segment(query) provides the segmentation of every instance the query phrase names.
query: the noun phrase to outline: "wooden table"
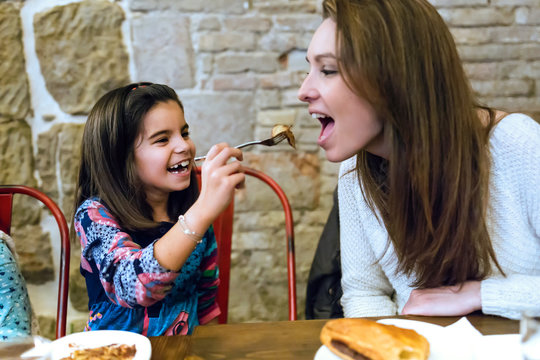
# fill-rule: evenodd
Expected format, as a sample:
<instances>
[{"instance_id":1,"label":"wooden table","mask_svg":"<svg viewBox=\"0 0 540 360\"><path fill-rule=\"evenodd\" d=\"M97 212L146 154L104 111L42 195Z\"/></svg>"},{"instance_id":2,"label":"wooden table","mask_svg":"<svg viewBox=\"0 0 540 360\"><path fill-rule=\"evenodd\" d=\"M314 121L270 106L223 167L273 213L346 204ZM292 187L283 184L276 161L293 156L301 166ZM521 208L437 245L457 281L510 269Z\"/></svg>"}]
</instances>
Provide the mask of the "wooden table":
<instances>
[{"instance_id":1,"label":"wooden table","mask_svg":"<svg viewBox=\"0 0 540 360\"><path fill-rule=\"evenodd\" d=\"M300 320L292 322L288 321L278 322L246 323L200 326L195 329L194 334L190 336L150 337L152 348L152 360L180 359L195 360L232 359L259 359L270 360L279 359L312 360L316 352L321 345L319 338L320 331L327 320ZM481 332L485 335L519 333L519 322L498 317L479 315L473 315L466 318ZM434 317L400 316L400 318L424 321L445 326L457 321L461 317Z\"/></svg>"}]
</instances>

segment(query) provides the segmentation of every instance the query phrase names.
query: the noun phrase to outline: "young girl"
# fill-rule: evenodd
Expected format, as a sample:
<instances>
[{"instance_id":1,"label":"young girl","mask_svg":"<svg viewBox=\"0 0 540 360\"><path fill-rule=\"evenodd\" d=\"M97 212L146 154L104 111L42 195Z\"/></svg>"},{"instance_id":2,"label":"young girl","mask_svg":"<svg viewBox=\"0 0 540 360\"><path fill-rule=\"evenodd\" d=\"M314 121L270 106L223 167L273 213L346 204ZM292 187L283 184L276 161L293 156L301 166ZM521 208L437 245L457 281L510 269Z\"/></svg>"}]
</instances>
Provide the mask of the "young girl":
<instances>
[{"instance_id":1,"label":"young girl","mask_svg":"<svg viewBox=\"0 0 540 360\"><path fill-rule=\"evenodd\" d=\"M480 105L475 99L461 64L452 35L434 7L425 0L324 0L323 5L324 20L314 35L307 53L310 71L299 92L299 98L308 103L310 113L321 121L322 129L318 142L330 161L342 162L338 180L343 294L341 302L347 317L376 316L402 314L457 316L481 310L485 313L518 318L523 310L540 306L540 125L524 114L506 114Z\"/></svg>"},{"instance_id":2,"label":"young girl","mask_svg":"<svg viewBox=\"0 0 540 360\"><path fill-rule=\"evenodd\" d=\"M88 117L83 136L81 162L76 194L75 229L82 245L81 272L86 279L90 314L86 330L107 329L127 330L150 336L181 334L190 334L196 325L207 323L221 313L215 300L219 280L216 259L216 244L211 224L233 198L235 188L243 184L244 178L239 161L228 161L233 158L242 159L241 151L220 143L210 149L202 168L202 187L199 195L194 165L195 147L189 136L189 127L184 118L183 106L174 91L167 86L149 83L138 83L116 89L103 96L96 104Z\"/></svg>"}]
</instances>

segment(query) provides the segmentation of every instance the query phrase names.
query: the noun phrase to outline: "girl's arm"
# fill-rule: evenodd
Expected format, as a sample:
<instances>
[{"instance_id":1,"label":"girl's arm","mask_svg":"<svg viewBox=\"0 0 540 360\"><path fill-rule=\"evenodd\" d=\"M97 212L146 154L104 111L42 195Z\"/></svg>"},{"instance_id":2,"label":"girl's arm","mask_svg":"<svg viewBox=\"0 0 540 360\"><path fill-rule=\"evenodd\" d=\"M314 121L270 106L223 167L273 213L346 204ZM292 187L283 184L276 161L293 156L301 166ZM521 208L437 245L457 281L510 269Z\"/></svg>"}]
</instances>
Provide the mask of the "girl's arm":
<instances>
[{"instance_id":1,"label":"girl's arm","mask_svg":"<svg viewBox=\"0 0 540 360\"><path fill-rule=\"evenodd\" d=\"M201 177L202 181L200 195L194 204L184 215L186 225L190 231L200 234L204 234L216 218L228 205L233 198L235 189L243 185L245 175L242 171L239 161L230 161L232 157L242 161L242 154L241 150L230 147L226 144L222 143L213 146L208 153L202 167ZM160 240L155 243L154 254L159 263L165 268L175 271L179 270L192 252L196 244L193 236L186 235L180 224L176 223Z\"/></svg>"},{"instance_id":2,"label":"girl's arm","mask_svg":"<svg viewBox=\"0 0 540 360\"><path fill-rule=\"evenodd\" d=\"M219 272L217 260L217 246L212 226L207 233L207 246L200 266L201 276L199 281L197 290L198 294L198 318L200 324L205 324L217 318L221 311L217 303L217 292L220 281L219 280Z\"/></svg>"},{"instance_id":3,"label":"girl's arm","mask_svg":"<svg viewBox=\"0 0 540 360\"><path fill-rule=\"evenodd\" d=\"M143 249L132 241L131 237L121 229L116 220L105 206L96 200L88 199L80 206L75 217L75 227L81 243L81 267L90 273L94 271L88 262L93 260L99 272L99 278L107 296L114 303L124 307L149 306L162 299L166 296L178 274L161 266L154 257L154 243Z\"/></svg>"},{"instance_id":4,"label":"girl's arm","mask_svg":"<svg viewBox=\"0 0 540 360\"><path fill-rule=\"evenodd\" d=\"M396 315L398 306L391 300L391 295L394 291L382 269L377 262L377 258L368 241L368 236L374 237L375 231L370 230L376 228L379 224L363 199L355 172L348 171L355 166L356 158L354 157L341 164L340 177L338 185L338 198L339 206L343 296L341 302L346 317L381 316ZM386 237L379 240L385 243Z\"/></svg>"}]
</instances>

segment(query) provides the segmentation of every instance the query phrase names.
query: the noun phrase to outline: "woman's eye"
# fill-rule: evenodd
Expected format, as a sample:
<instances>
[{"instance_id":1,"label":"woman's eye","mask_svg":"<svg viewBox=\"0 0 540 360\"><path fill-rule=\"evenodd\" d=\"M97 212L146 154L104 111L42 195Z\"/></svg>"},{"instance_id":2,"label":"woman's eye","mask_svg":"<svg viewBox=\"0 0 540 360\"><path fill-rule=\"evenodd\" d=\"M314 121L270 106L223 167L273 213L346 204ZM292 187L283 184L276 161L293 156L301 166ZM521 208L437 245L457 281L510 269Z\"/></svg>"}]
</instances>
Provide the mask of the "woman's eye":
<instances>
[{"instance_id":1,"label":"woman's eye","mask_svg":"<svg viewBox=\"0 0 540 360\"><path fill-rule=\"evenodd\" d=\"M182 137L187 138L190 136L190 132L184 132L183 134L182 132Z\"/></svg>"},{"instance_id":2,"label":"woman's eye","mask_svg":"<svg viewBox=\"0 0 540 360\"><path fill-rule=\"evenodd\" d=\"M326 76L330 75L337 74L337 70L332 70L324 69L320 71Z\"/></svg>"}]
</instances>

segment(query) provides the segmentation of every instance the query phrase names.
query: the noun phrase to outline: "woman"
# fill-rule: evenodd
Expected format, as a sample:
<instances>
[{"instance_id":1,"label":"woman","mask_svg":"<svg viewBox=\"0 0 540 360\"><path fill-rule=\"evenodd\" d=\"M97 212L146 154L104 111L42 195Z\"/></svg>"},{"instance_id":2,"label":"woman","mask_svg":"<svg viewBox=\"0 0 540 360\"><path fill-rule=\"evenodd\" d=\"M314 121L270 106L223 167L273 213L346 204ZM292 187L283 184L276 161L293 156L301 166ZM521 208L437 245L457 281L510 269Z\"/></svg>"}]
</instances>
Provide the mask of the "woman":
<instances>
[{"instance_id":1,"label":"woman","mask_svg":"<svg viewBox=\"0 0 540 360\"><path fill-rule=\"evenodd\" d=\"M505 113L480 105L474 97L460 61L451 33L434 7L424 0L324 0L323 5L323 22L314 35L307 54L310 70L299 92L299 98L309 104L309 112L323 124L318 143L326 152L329 161L342 162L338 186L339 192L343 296L341 302L347 317L405 314L452 316L467 314L476 311L516 318L527 308L540 305L540 248L540 136L540 126L526 115Z\"/></svg>"}]
</instances>

